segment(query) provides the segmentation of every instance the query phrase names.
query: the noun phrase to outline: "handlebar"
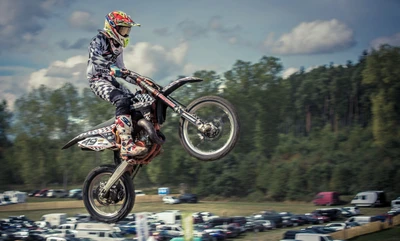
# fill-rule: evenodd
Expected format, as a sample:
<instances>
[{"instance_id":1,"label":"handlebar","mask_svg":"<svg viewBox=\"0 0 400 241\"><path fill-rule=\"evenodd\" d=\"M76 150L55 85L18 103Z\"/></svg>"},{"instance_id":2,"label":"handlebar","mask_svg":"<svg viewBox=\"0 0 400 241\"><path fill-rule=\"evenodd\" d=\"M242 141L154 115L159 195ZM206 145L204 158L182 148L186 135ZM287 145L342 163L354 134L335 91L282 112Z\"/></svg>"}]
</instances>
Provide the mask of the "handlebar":
<instances>
[{"instance_id":1,"label":"handlebar","mask_svg":"<svg viewBox=\"0 0 400 241\"><path fill-rule=\"evenodd\" d=\"M138 86L145 87L140 83L145 83L151 87L156 89L159 91L161 91L163 87L155 82L154 80L149 77L143 76L133 71L128 70L129 72L129 77L130 77L135 80L135 81Z\"/></svg>"}]
</instances>

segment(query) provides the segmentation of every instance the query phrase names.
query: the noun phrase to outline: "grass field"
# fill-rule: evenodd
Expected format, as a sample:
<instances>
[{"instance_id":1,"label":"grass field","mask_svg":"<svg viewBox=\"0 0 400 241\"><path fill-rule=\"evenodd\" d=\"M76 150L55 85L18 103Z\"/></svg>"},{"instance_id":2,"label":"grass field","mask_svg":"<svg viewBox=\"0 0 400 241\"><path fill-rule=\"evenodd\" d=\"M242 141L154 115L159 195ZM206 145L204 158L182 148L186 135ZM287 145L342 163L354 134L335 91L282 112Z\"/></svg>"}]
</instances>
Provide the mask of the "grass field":
<instances>
[{"instance_id":1,"label":"grass field","mask_svg":"<svg viewBox=\"0 0 400 241\"><path fill-rule=\"evenodd\" d=\"M218 201L219 202L206 201L202 201L196 204L184 204L170 205L164 204L161 202L138 202L136 203L132 212L157 212L169 209L177 209L187 213L191 213L201 211L208 211L220 216L235 216L233 215L247 216L260 211L265 210L286 211L294 213L305 213L312 212L316 207L310 203L300 202L267 202L261 203ZM14 212L4 211L0 212L0 218L6 218L13 215L24 215L33 220L39 220L43 214L59 212L67 213L69 216L73 216L78 213L87 213L86 209L82 208L75 208L71 209L54 209L27 211L12 211ZM280 229L264 232L247 234L236 240L245 241L245 240L254 241L258 240L269 241L281 240L284 231L297 228L287 228L285 229ZM390 209L388 208L361 208L361 213L364 215L373 215L385 213ZM383 237L391 237L393 231L398 233L400 229L381 232L378 235L386 235ZM393 241L396 239L357 239L357 241L361 241L384 240ZM47 207L53 203L51 202L43 202L42 204ZM397 235L398 239L395 240L400 240L400 235ZM392 233L385 234L390 231Z\"/></svg>"}]
</instances>

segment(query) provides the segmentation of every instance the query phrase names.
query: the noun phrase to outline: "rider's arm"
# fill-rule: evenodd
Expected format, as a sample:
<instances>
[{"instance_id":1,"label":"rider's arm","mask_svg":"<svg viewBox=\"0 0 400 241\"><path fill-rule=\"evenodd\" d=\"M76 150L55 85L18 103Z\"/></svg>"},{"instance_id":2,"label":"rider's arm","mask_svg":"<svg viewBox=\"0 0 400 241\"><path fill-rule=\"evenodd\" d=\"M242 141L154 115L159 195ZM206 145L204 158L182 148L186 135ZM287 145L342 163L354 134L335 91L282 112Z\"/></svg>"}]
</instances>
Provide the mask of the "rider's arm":
<instances>
[{"instance_id":1,"label":"rider's arm","mask_svg":"<svg viewBox=\"0 0 400 241\"><path fill-rule=\"evenodd\" d=\"M106 44L105 39L101 38L101 35L98 35L97 37L92 40L89 46L89 61L93 64L96 71L99 72L105 73L109 72L110 67L112 64L112 62L105 59L102 55L105 50Z\"/></svg>"}]
</instances>

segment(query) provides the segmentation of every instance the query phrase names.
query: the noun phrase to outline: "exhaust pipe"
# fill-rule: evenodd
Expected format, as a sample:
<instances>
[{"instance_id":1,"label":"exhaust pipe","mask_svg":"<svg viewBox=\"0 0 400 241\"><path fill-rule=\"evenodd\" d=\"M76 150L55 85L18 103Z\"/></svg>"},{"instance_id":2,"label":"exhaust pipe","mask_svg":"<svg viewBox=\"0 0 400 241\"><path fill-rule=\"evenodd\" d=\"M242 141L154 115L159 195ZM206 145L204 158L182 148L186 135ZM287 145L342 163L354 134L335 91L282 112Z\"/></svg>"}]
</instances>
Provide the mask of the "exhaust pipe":
<instances>
[{"instance_id":1,"label":"exhaust pipe","mask_svg":"<svg viewBox=\"0 0 400 241\"><path fill-rule=\"evenodd\" d=\"M155 143L161 145L164 143L164 140L158 136L156 131L151 123L147 120L143 118L137 122L137 125L141 127L149 134L149 138Z\"/></svg>"}]
</instances>

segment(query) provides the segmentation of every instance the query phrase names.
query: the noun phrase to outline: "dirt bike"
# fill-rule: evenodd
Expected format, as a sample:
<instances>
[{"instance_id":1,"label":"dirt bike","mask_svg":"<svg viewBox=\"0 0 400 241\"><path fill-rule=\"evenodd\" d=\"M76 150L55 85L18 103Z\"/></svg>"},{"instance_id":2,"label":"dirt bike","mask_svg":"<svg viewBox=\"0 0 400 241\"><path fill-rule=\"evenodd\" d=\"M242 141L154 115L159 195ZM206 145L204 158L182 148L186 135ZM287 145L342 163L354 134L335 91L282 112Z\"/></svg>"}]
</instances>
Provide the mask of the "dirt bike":
<instances>
[{"instance_id":1,"label":"dirt bike","mask_svg":"<svg viewBox=\"0 0 400 241\"><path fill-rule=\"evenodd\" d=\"M104 165L94 168L85 179L83 186L83 199L85 207L91 216L98 221L110 223L116 222L127 216L134 206L135 196L133 180L141 168L161 153L162 146L166 139L160 129L166 118L166 112L169 106L180 117L179 130L180 141L185 150L192 156L203 161L210 161L219 159L225 156L234 148L239 136L239 125L237 113L231 103L218 96L205 96L192 101L188 106L184 106L169 95L180 87L188 83L201 82L202 79L194 77L187 77L176 80L164 87L157 84L150 78L140 76L133 72L129 72L129 78L133 78L141 90L132 97L132 118L134 126L132 136L135 144L147 147L148 151L143 157L127 160L123 160L120 155L120 138L116 129L114 117L107 121L94 127L70 140L62 149L66 149L77 143L82 150L101 151L108 149L114 151L114 165Z\"/></svg>"}]
</instances>

